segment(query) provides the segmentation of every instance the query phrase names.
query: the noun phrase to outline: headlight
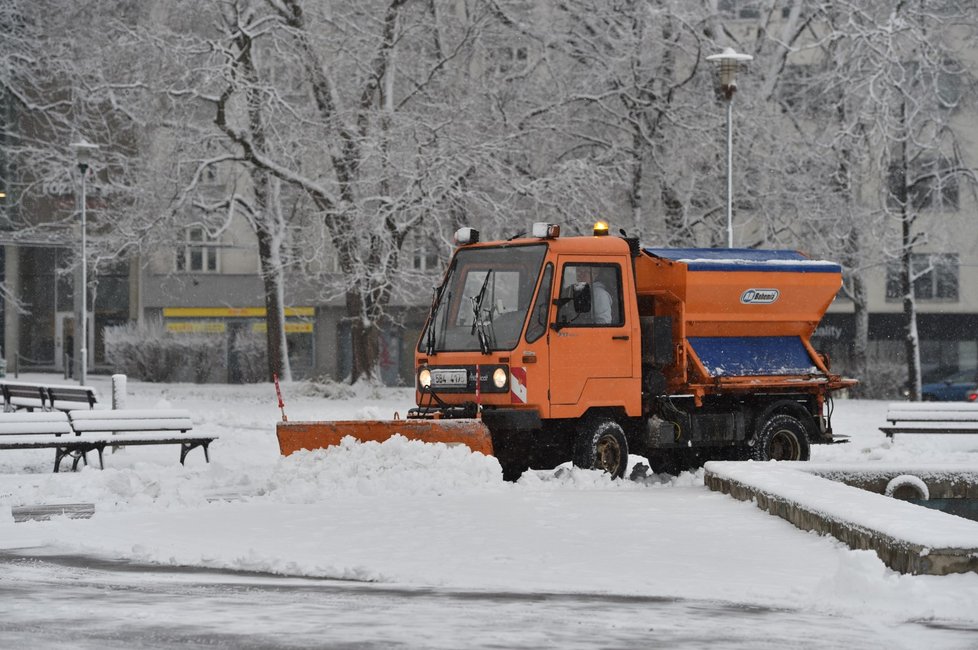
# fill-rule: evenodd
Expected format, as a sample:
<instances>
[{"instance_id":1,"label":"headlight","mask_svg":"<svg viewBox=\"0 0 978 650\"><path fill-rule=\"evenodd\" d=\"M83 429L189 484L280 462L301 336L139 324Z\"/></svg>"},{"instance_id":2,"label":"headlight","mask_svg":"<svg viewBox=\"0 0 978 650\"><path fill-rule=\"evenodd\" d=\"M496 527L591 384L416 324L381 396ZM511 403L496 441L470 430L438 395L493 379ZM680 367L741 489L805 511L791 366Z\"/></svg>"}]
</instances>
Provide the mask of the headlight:
<instances>
[{"instance_id":1,"label":"headlight","mask_svg":"<svg viewBox=\"0 0 978 650\"><path fill-rule=\"evenodd\" d=\"M419 385L422 389L426 389L430 387L431 383L431 371L427 367L423 367L418 373L418 381Z\"/></svg>"},{"instance_id":2,"label":"headlight","mask_svg":"<svg viewBox=\"0 0 978 650\"><path fill-rule=\"evenodd\" d=\"M507 374L505 369L500 367L495 369L492 376L492 381L496 388L501 389L506 385L507 381Z\"/></svg>"}]
</instances>

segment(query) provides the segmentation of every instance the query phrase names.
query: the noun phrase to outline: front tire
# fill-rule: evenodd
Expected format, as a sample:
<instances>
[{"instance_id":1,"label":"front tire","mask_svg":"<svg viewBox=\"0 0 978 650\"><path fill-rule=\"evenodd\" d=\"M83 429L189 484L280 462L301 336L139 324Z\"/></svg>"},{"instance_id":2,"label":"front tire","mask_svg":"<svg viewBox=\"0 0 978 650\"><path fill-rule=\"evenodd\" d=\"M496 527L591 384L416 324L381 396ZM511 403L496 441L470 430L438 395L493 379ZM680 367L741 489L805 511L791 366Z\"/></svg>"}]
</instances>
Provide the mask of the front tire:
<instances>
[{"instance_id":1,"label":"front tire","mask_svg":"<svg viewBox=\"0 0 978 650\"><path fill-rule=\"evenodd\" d=\"M614 478L622 478L627 468L628 460L628 444L624 433L621 427L617 422L607 419L589 420L584 424L575 441L573 461L574 465L586 469L595 469L602 470L610 474Z\"/></svg>"},{"instance_id":2,"label":"front tire","mask_svg":"<svg viewBox=\"0 0 978 650\"><path fill-rule=\"evenodd\" d=\"M763 422L759 428L752 451L752 459L759 461L777 460L798 461L807 461L810 457L810 447L806 428L802 422L794 416L782 413L773 415Z\"/></svg>"}]
</instances>

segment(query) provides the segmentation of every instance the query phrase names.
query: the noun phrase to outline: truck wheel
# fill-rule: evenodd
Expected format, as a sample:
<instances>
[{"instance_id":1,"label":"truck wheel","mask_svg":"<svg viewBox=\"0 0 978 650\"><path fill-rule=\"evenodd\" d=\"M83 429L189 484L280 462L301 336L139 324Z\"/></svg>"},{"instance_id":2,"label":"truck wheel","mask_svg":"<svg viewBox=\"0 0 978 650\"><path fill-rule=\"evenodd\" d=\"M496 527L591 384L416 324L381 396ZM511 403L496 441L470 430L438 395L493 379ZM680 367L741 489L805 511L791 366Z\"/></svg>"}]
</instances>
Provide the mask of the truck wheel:
<instances>
[{"instance_id":1,"label":"truck wheel","mask_svg":"<svg viewBox=\"0 0 978 650\"><path fill-rule=\"evenodd\" d=\"M810 460L810 448L806 429L802 422L793 416L781 413L773 415L761 425L756 436L752 452L752 458L757 461L778 460L801 461Z\"/></svg>"},{"instance_id":2,"label":"truck wheel","mask_svg":"<svg viewBox=\"0 0 978 650\"><path fill-rule=\"evenodd\" d=\"M587 469L598 469L606 471L614 478L622 478L627 468L628 460L628 447L626 438L620 425L612 420L604 419L586 421L575 442L573 461L576 466Z\"/></svg>"},{"instance_id":3,"label":"truck wheel","mask_svg":"<svg viewBox=\"0 0 978 650\"><path fill-rule=\"evenodd\" d=\"M501 463L503 474L503 480L509 482L516 482L528 468L525 464L519 463Z\"/></svg>"}]
</instances>

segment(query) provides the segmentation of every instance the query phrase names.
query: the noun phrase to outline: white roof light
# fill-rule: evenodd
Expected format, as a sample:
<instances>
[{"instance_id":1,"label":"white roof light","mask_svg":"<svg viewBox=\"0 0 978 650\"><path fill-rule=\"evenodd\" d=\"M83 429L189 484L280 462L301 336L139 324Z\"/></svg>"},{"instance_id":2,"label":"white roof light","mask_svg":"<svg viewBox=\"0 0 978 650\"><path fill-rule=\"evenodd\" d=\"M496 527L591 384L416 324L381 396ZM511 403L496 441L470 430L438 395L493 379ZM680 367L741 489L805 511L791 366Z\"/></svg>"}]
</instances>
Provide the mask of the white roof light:
<instances>
[{"instance_id":1,"label":"white roof light","mask_svg":"<svg viewBox=\"0 0 978 650\"><path fill-rule=\"evenodd\" d=\"M560 233L560 226L556 224L551 224L544 222L534 222L531 232L533 237L550 239L559 237Z\"/></svg>"},{"instance_id":2,"label":"white roof light","mask_svg":"<svg viewBox=\"0 0 978 650\"><path fill-rule=\"evenodd\" d=\"M454 240L457 245L463 245L475 243L479 242L479 231L470 227L462 227L457 230L454 235Z\"/></svg>"}]
</instances>

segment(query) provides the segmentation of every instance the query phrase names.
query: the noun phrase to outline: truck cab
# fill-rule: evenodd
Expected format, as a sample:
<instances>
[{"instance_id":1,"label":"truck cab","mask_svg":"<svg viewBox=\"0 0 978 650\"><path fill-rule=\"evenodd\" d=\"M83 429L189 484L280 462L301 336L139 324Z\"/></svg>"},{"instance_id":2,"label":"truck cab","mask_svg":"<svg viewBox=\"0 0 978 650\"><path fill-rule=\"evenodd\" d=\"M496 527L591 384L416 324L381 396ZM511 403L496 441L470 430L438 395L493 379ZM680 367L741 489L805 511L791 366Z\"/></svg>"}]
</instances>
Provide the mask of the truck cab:
<instances>
[{"instance_id":1,"label":"truck cab","mask_svg":"<svg viewBox=\"0 0 978 650\"><path fill-rule=\"evenodd\" d=\"M477 231L463 227L455 236L459 246L437 291L416 350L416 405L411 418L481 418L491 433L494 452L509 477L528 467L550 467L569 460L622 475L630 452L648 456L655 469L671 469L709 457L807 459L809 443L832 441L825 407L827 393L854 383L831 374L824 359L810 348L809 338L842 281L839 266L814 264L796 252L642 249L636 240L610 236L606 225L598 223L592 237L560 237L559 225L535 223L531 237L480 244ZM768 364L753 364L758 355L774 355ZM778 365L786 353L792 363Z\"/></svg>"}]
</instances>

